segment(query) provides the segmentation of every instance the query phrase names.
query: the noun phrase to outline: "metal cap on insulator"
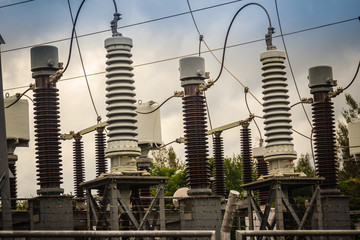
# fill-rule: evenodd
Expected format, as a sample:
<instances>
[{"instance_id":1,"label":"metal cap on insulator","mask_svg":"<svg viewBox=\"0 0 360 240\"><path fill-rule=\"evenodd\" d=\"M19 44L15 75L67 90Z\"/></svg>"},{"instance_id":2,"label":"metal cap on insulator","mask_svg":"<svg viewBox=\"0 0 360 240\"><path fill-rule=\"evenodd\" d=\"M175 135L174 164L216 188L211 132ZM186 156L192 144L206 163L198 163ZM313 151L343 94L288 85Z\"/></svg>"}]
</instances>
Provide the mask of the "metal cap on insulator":
<instances>
[{"instance_id":1,"label":"metal cap on insulator","mask_svg":"<svg viewBox=\"0 0 360 240\"><path fill-rule=\"evenodd\" d=\"M127 37L119 36L114 36L116 37L112 37L105 39L104 44L105 48L111 51L112 47L117 49L121 46L118 45L124 45L121 47L125 47L125 49L127 45L129 49L127 50L131 50L130 49L133 45L132 39Z\"/></svg>"},{"instance_id":2,"label":"metal cap on insulator","mask_svg":"<svg viewBox=\"0 0 360 240\"><path fill-rule=\"evenodd\" d=\"M45 46L40 46L32 47L31 50L31 65L32 77L34 78L40 76L48 75L47 76L55 74L59 68L58 48L54 46L53 46L43 45Z\"/></svg>"},{"instance_id":3,"label":"metal cap on insulator","mask_svg":"<svg viewBox=\"0 0 360 240\"><path fill-rule=\"evenodd\" d=\"M328 92L332 91L332 86L334 86L334 82L333 78L332 67L328 66L317 66L309 69L309 74L308 78L309 80L309 86L311 89L310 91L312 94L318 92Z\"/></svg>"},{"instance_id":4,"label":"metal cap on insulator","mask_svg":"<svg viewBox=\"0 0 360 240\"><path fill-rule=\"evenodd\" d=\"M206 78L205 73L205 62L204 58L195 56L193 57L188 57L180 59L179 62L180 68L179 66L181 85L183 87L192 84L203 84L205 83L204 79Z\"/></svg>"},{"instance_id":5,"label":"metal cap on insulator","mask_svg":"<svg viewBox=\"0 0 360 240\"><path fill-rule=\"evenodd\" d=\"M253 153L253 157L256 158L260 157L264 157L264 156L266 152L266 148L264 147L256 147L252 149Z\"/></svg>"}]
</instances>

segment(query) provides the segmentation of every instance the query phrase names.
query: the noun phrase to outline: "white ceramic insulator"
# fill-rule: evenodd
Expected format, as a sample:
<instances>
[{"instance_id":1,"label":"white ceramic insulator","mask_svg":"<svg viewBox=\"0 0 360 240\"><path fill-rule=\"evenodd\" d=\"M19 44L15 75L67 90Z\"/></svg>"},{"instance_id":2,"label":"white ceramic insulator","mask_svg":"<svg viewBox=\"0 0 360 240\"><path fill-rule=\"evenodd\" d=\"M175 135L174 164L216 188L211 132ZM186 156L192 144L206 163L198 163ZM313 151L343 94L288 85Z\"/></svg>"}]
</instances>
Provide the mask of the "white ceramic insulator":
<instances>
[{"instance_id":1,"label":"white ceramic insulator","mask_svg":"<svg viewBox=\"0 0 360 240\"><path fill-rule=\"evenodd\" d=\"M140 156L140 148L138 147L136 117L136 102L133 82L134 83L132 70L133 70L131 57L132 55L130 51L132 46L132 39L121 36L115 36L105 40L105 47L107 51L107 65L106 72L107 82L106 80L107 87L106 88L107 92L106 96L108 124L108 146L106 150L107 157L126 156Z\"/></svg>"},{"instance_id":2,"label":"white ceramic insulator","mask_svg":"<svg viewBox=\"0 0 360 240\"><path fill-rule=\"evenodd\" d=\"M291 116L288 98L287 80L284 62L285 60L285 54L283 51L275 50L269 50L261 54L262 69L263 71L262 75L263 89L263 99L264 101L263 106L265 130L266 131L265 136L266 147L265 160L277 159L290 160L296 159L296 153L293 148L292 137L292 128L290 116Z\"/></svg>"}]
</instances>

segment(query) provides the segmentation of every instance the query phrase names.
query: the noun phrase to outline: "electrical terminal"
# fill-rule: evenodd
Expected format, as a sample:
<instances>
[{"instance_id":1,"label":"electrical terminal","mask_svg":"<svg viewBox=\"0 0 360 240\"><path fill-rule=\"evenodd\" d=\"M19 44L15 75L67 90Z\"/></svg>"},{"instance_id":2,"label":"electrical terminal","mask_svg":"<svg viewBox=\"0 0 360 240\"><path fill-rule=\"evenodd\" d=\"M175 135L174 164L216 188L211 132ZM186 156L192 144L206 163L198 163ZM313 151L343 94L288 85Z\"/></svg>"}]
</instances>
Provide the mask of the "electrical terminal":
<instances>
[{"instance_id":1,"label":"electrical terminal","mask_svg":"<svg viewBox=\"0 0 360 240\"><path fill-rule=\"evenodd\" d=\"M344 90L342 87L338 87L336 91L329 92L328 96L330 97L328 98L333 98L341 94Z\"/></svg>"},{"instance_id":2,"label":"electrical terminal","mask_svg":"<svg viewBox=\"0 0 360 240\"><path fill-rule=\"evenodd\" d=\"M185 143L186 141L184 137L178 137L180 138L176 138L175 142L178 143Z\"/></svg>"},{"instance_id":3,"label":"electrical terminal","mask_svg":"<svg viewBox=\"0 0 360 240\"><path fill-rule=\"evenodd\" d=\"M49 83L51 84L55 83L63 76L63 72L62 70L58 70L54 75L50 75L49 78Z\"/></svg>"},{"instance_id":4,"label":"electrical terminal","mask_svg":"<svg viewBox=\"0 0 360 240\"><path fill-rule=\"evenodd\" d=\"M210 88L210 87L214 85L215 81L213 80L208 80L208 82L204 84L200 84L199 87L199 91L205 91Z\"/></svg>"},{"instance_id":5,"label":"electrical terminal","mask_svg":"<svg viewBox=\"0 0 360 240\"><path fill-rule=\"evenodd\" d=\"M182 91L174 91L174 97L183 97L184 96L184 92Z\"/></svg>"}]
</instances>

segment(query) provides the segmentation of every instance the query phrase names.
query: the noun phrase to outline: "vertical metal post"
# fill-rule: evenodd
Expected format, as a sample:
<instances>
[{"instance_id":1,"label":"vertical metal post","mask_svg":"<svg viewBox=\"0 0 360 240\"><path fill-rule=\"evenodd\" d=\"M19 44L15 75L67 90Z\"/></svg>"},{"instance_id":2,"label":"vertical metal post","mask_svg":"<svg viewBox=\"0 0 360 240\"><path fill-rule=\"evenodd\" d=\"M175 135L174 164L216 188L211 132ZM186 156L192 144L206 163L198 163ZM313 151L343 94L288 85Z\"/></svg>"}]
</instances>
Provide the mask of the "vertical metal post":
<instances>
[{"instance_id":1,"label":"vertical metal post","mask_svg":"<svg viewBox=\"0 0 360 240\"><path fill-rule=\"evenodd\" d=\"M254 223L252 211L251 196L252 198L251 191L252 190L248 190L246 191L247 199L248 208L249 224L249 230L254 230ZM255 239L252 237L250 237L250 239Z\"/></svg>"},{"instance_id":2,"label":"vertical metal post","mask_svg":"<svg viewBox=\"0 0 360 240\"><path fill-rule=\"evenodd\" d=\"M4 108L3 89L2 69L1 62L1 48L0 50L0 184L1 196L2 214L2 218L3 230L12 230L12 220L10 198L10 188L9 177L8 162L7 143L6 139L5 116ZM5 43L3 39L0 34L0 46Z\"/></svg>"},{"instance_id":3,"label":"vertical metal post","mask_svg":"<svg viewBox=\"0 0 360 240\"><path fill-rule=\"evenodd\" d=\"M87 207L87 230L91 230L91 208L90 210L91 206L90 204L91 198L91 189L87 188L86 191Z\"/></svg>"},{"instance_id":4,"label":"vertical metal post","mask_svg":"<svg viewBox=\"0 0 360 240\"><path fill-rule=\"evenodd\" d=\"M117 184L113 182L109 184L110 196L110 218L111 230L119 230L118 211L118 201L117 194L118 190L117 188Z\"/></svg>"},{"instance_id":5,"label":"vertical metal post","mask_svg":"<svg viewBox=\"0 0 360 240\"><path fill-rule=\"evenodd\" d=\"M236 210L236 204L238 200L240 194L238 191L232 190L231 190L229 194L223 219L221 229L221 240L227 240L231 239L231 230L234 217L234 214Z\"/></svg>"},{"instance_id":6,"label":"vertical metal post","mask_svg":"<svg viewBox=\"0 0 360 240\"><path fill-rule=\"evenodd\" d=\"M160 229L162 230L166 230L165 215L165 210L164 193L164 185L162 184L158 187L160 187L159 198L159 203L160 219Z\"/></svg>"},{"instance_id":7,"label":"vertical metal post","mask_svg":"<svg viewBox=\"0 0 360 240\"><path fill-rule=\"evenodd\" d=\"M282 202L281 185L279 184L277 184L273 187L275 187L275 210L276 224L277 230L284 230L284 222L283 213ZM282 240L286 239L282 236L280 237L276 238Z\"/></svg>"}]
</instances>

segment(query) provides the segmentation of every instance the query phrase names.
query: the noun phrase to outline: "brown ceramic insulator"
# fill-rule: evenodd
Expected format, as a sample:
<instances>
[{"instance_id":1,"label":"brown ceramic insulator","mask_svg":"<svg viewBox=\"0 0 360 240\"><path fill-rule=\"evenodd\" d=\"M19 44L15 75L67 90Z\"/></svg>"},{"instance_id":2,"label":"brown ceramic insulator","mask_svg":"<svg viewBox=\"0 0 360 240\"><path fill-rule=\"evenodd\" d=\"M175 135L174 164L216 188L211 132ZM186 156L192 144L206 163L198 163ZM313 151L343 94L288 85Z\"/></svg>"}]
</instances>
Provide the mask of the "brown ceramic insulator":
<instances>
[{"instance_id":1,"label":"brown ceramic insulator","mask_svg":"<svg viewBox=\"0 0 360 240\"><path fill-rule=\"evenodd\" d=\"M225 168L223 158L223 139L220 132L219 134L218 132L214 134L213 142L214 160L214 181L213 185L214 194L217 195L226 197L225 176Z\"/></svg>"},{"instance_id":2,"label":"brown ceramic insulator","mask_svg":"<svg viewBox=\"0 0 360 240\"><path fill-rule=\"evenodd\" d=\"M15 155L8 155L9 164L9 168L13 175L13 176L14 177L9 179L10 187L11 208L12 209L16 209L17 201L16 202L17 196L17 174L16 167L15 163L17 159L17 156Z\"/></svg>"},{"instance_id":3,"label":"brown ceramic insulator","mask_svg":"<svg viewBox=\"0 0 360 240\"><path fill-rule=\"evenodd\" d=\"M264 176L269 174L268 167L268 162L265 161L263 156L260 156L256 158L257 160L257 177ZM258 191L259 195L259 199L260 205L262 205L266 204L268 196L268 193L269 191L265 189L261 189Z\"/></svg>"},{"instance_id":4,"label":"brown ceramic insulator","mask_svg":"<svg viewBox=\"0 0 360 240\"><path fill-rule=\"evenodd\" d=\"M187 181L190 189L209 189L210 181L210 173L208 159L207 139L206 130L206 110L205 99L202 93L198 91L198 85L188 85L184 87L185 91L185 94L183 98L184 128L186 143L185 143L187 166Z\"/></svg>"},{"instance_id":5,"label":"brown ceramic insulator","mask_svg":"<svg viewBox=\"0 0 360 240\"><path fill-rule=\"evenodd\" d=\"M336 149L335 128L334 117L333 104L328 96L328 92L318 92L314 94L314 103L312 104L313 118L313 132L315 149L316 165L316 171L318 176L326 179L321 185L321 189L333 189L337 187L337 178L338 168L336 158Z\"/></svg>"},{"instance_id":6,"label":"brown ceramic insulator","mask_svg":"<svg viewBox=\"0 0 360 240\"><path fill-rule=\"evenodd\" d=\"M83 187L80 186L80 183L84 182L84 175L85 171L84 164L84 157L83 142L79 139L74 138L76 139L73 143L73 161L74 181L74 186L75 196L78 197L84 197L84 191Z\"/></svg>"},{"instance_id":7,"label":"brown ceramic insulator","mask_svg":"<svg viewBox=\"0 0 360 240\"><path fill-rule=\"evenodd\" d=\"M37 165L38 186L40 184L40 189L47 188L56 189L60 189L60 185L62 182L62 172L61 156L59 114L59 107L58 90L54 84L48 84L48 77L41 77L43 76L36 78L36 87L34 90L34 98L35 138Z\"/></svg>"},{"instance_id":8,"label":"brown ceramic insulator","mask_svg":"<svg viewBox=\"0 0 360 240\"><path fill-rule=\"evenodd\" d=\"M252 166L251 153L252 155L251 148L251 133L249 127L248 129L248 124L244 125L241 131L241 148L242 164L243 184L249 183L252 182Z\"/></svg>"},{"instance_id":9,"label":"brown ceramic insulator","mask_svg":"<svg viewBox=\"0 0 360 240\"><path fill-rule=\"evenodd\" d=\"M105 135L103 131L103 128L99 129L98 129L96 134L95 136L96 144L95 148L96 154L96 174L97 178L102 173L106 173L107 169L107 162L105 158Z\"/></svg>"}]
</instances>

